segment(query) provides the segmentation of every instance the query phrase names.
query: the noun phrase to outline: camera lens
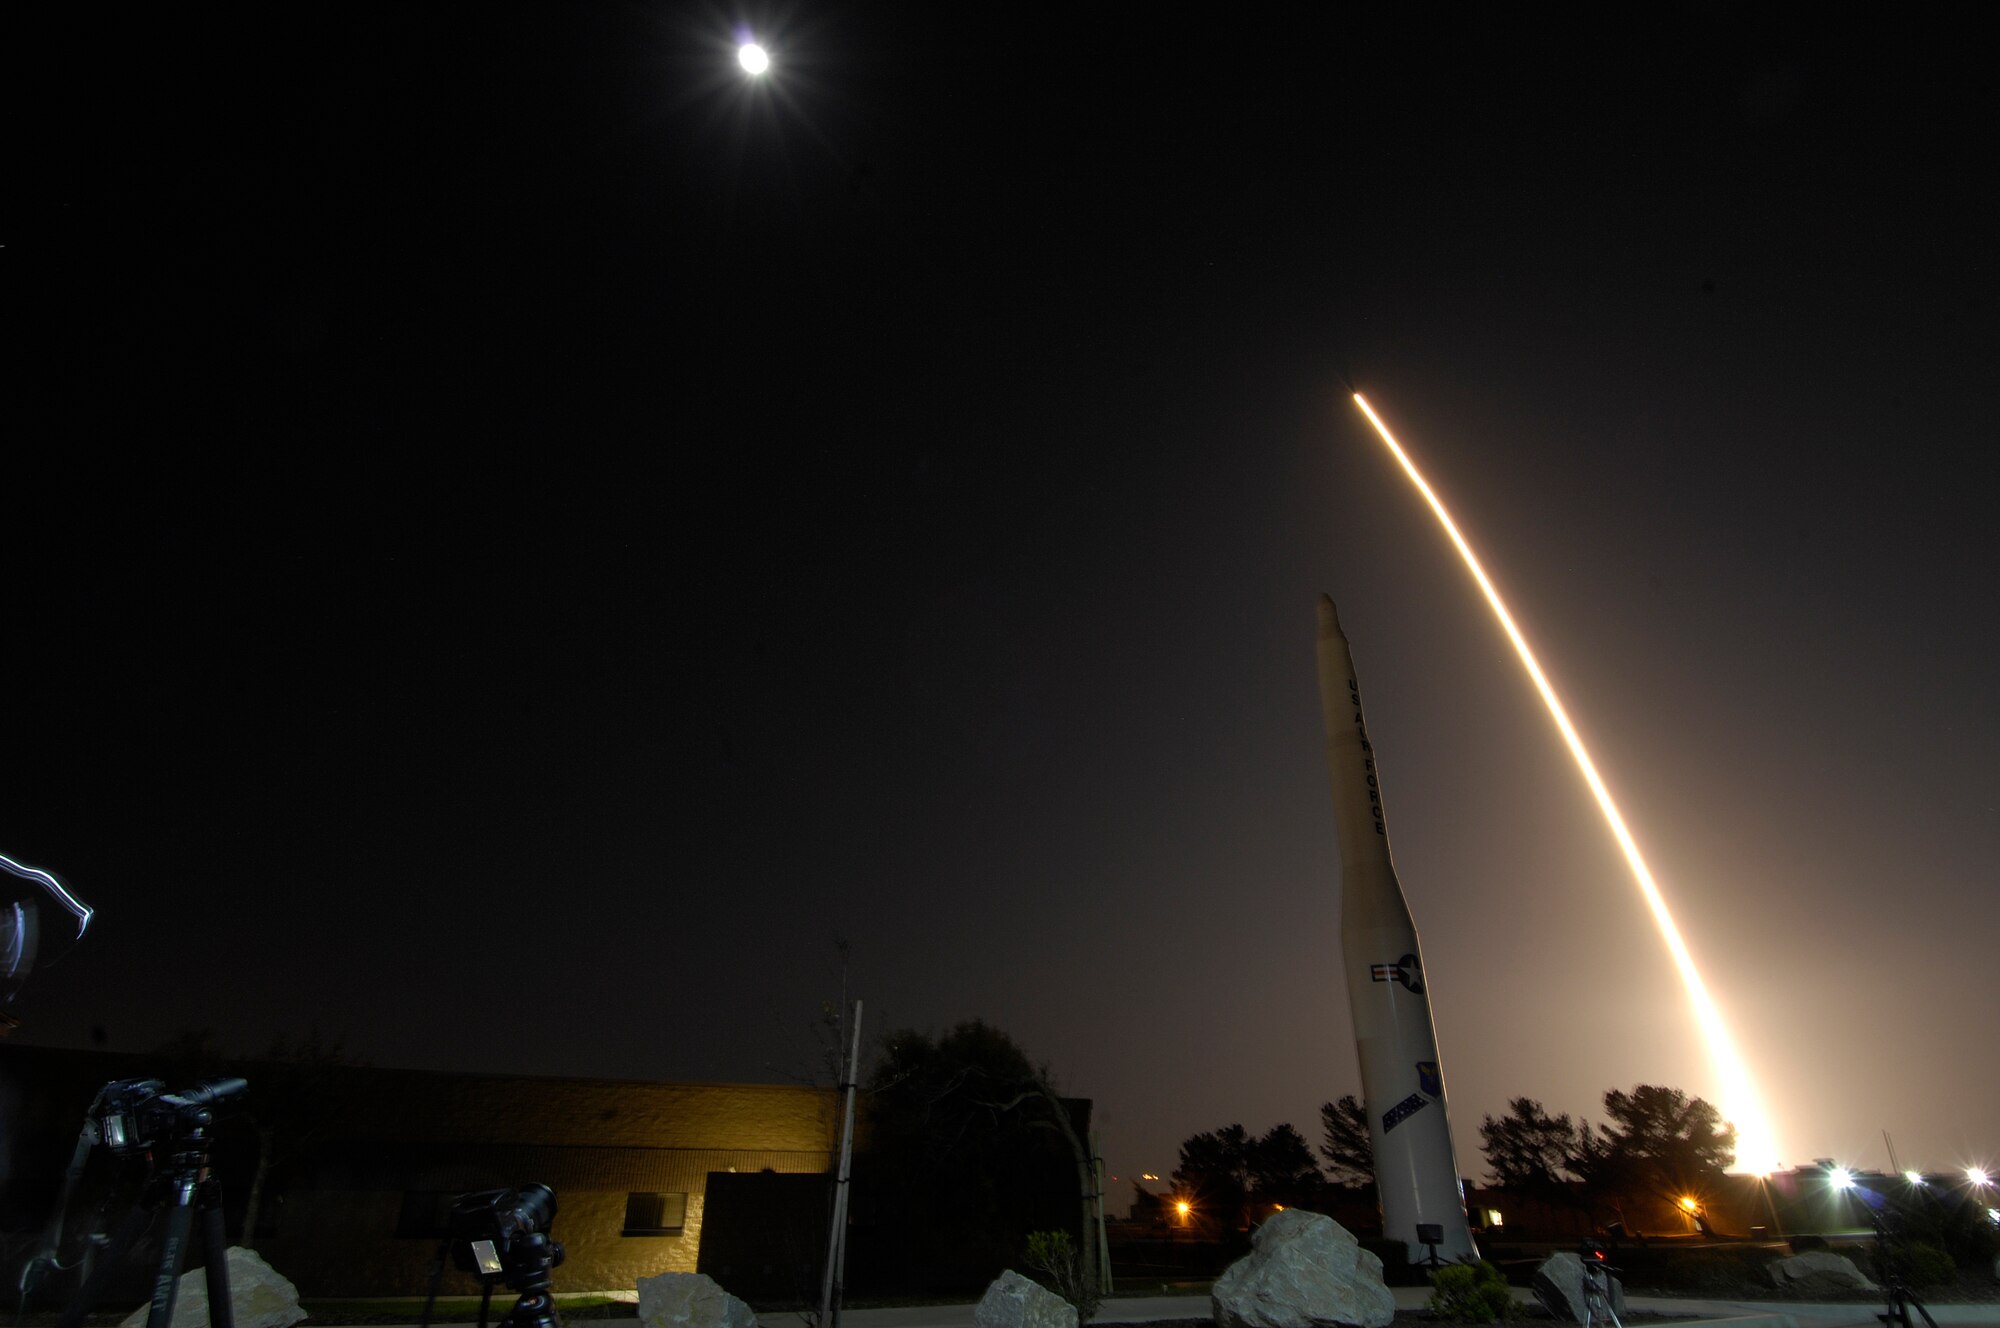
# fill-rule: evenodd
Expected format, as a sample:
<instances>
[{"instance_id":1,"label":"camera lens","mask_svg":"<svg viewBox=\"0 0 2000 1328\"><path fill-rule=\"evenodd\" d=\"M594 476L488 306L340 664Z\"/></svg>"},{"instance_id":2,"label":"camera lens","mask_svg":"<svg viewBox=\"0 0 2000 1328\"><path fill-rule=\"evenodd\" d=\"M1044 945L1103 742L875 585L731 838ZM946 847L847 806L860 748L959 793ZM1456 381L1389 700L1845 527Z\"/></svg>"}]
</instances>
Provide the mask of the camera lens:
<instances>
[{"instance_id":1,"label":"camera lens","mask_svg":"<svg viewBox=\"0 0 2000 1328\"><path fill-rule=\"evenodd\" d=\"M554 1218L557 1206L553 1190L547 1185L536 1183L521 1187L517 1192L517 1208L527 1229L531 1230L546 1231Z\"/></svg>"}]
</instances>

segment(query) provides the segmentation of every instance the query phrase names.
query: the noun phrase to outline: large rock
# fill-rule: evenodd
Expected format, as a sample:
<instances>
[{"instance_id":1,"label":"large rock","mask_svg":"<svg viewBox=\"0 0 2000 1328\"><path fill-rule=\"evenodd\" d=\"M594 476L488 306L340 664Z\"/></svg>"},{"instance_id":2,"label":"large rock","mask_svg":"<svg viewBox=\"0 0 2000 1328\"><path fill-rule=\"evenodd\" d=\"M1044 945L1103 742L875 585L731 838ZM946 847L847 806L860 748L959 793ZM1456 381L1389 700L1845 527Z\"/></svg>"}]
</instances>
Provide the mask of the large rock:
<instances>
[{"instance_id":1,"label":"large rock","mask_svg":"<svg viewBox=\"0 0 2000 1328\"><path fill-rule=\"evenodd\" d=\"M306 1318L295 1287L253 1251L231 1246L225 1256L235 1328L290 1328ZM209 1328L209 1303L205 1265L184 1273L179 1280L171 1328ZM119 1328L142 1328L149 1316L151 1305L144 1305L123 1320Z\"/></svg>"},{"instance_id":2,"label":"large rock","mask_svg":"<svg viewBox=\"0 0 2000 1328\"><path fill-rule=\"evenodd\" d=\"M1257 1229L1251 1253L1230 1266L1212 1288L1212 1311L1217 1328L1325 1328L1329 1325L1354 1325L1360 1328L1386 1328L1395 1316L1395 1302L1383 1279L1381 1259L1360 1247L1355 1237L1330 1218L1296 1210L1278 1212Z\"/></svg>"},{"instance_id":3,"label":"large rock","mask_svg":"<svg viewBox=\"0 0 2000 1328\"><path fill-rule=\"evenodd\" d=\"M1078 1328L1077 1311L1071 1304L1053 1292L1013 1270L1007 1270L991 1283L974 1309L974 1328Z\"/></svg>"},{"instance_id":4,"label":"large rock","mask_svg":"<svg viewBox=\"0 0 2000 1328\"><path fill-rule=\"evenodd\" d=\"M1583 1324L1586 1318L1583 1263L1579 1255L1571 1252L1559 1252L1548 1259L1538 1268L1533 1280L1533 1288L1539 1301L1555 1319ZM1622 1317L1627 1311L1622 1283L1616 1276L1607 1274L1612 1312Z\"/></svg>"},{"instance_id":5,"label":"large rock","mask_svg":"<svg viewBox=\"0 0 2000 1328\"><path fill-rule=\"evenodd\" d=\"M1844 1256L1827 1251L1813 1251L1779 1260L1770 1265L1770 1272L1776 1286L1789 1293L1805 1297L1857 1290L1876 1290L1875 1284Z\"/></svg>"},{"instance_id":6,"label":"large rock","mask_svg":"<svg viewBox=\"0 0 2000 1328\"><path fill-rule=\"evenodd\" d=\"M711 1278L704 1274L671 1272L637 1280L639 1319L644 1328L758 1328L755 1313L747 1303L726 1292Z\"/></svg>"}]
</instances>

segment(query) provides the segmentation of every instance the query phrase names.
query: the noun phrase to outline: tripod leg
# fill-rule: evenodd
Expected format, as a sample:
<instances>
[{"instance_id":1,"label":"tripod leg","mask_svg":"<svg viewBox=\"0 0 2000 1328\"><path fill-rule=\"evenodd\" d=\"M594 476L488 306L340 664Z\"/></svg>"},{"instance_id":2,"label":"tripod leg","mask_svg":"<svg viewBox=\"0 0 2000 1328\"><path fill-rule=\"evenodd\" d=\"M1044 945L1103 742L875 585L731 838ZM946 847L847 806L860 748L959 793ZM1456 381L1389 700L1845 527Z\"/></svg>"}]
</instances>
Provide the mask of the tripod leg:
<instances>
[{"instance_id":1,"label":"tripod leg","mask_svg":"<svg viewBox=\"0 0 2000 1328\"><path fill-rule=\"evenodd\" d=\"M225 1223L218 1192L204 1190L203 1229L210 1323L212 1328L233 1328L233 1304L227 1271Z\"/></svg>"},{"instance_id":2,"label":"tripod leg","mask_svg":"<svg viewBox=\"0 0 2000 1328\"><path fill-rule=\"evenodd\" d=\"M78 1328L84 1318L94 1307L103 1287L152 1219L153 1212L143 1204L134 1207L122 1218L103 1251L59 1320L59 1328Z\"/></svg>"},{"instance_id":3,"label":"tripod leg","mask_svg":"<svg viewBox=\"0 0 2000 1328\"><path fill-rule=\"evenodd\" d=\"M170 1328L182 1265L192 1230L193 1210L190 1201L192 1196L184 1190L177 1194L175 1203L170 1213L167 1234L163 1245L147 1322L147 1328Z\"/></svg>"}]
</instances>

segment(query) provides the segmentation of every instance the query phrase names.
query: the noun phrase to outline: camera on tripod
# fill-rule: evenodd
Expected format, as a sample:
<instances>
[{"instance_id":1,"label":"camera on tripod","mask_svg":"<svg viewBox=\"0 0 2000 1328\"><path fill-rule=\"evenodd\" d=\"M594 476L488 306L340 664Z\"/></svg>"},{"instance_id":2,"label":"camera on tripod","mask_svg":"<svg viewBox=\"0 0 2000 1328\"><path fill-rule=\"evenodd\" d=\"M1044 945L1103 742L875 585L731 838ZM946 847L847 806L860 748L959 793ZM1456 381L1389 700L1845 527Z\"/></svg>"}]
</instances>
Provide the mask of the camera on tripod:
<instances>
[{"instance_id":1,"label":"camera on tripod","mask_svg":"<svg viewBox=\"0 0 2000 1328\"><path fill-rule=\"evenodd\" d=\"M249 1087L243 1078L223 1077L202 1081L178 1093L168 1093L158 1079L115 1080L105 1084L87 1109L60 1197L39 1250L22 1268L19 1286L22 1311L44 1276L56 1268L67 1214L91 1156L101 1146L122 1163L144 1173L134 1201L108 1237L98 1232L87 1241L81 1282L59 1321L59 1328L80 1328L112 1274L158 1214L167 1214L147 1324L149 1328L166 1328L172 1321L180 1274L199 1219L205 1256L212 1328L233 1328L225 1255L226 1241L219 1184L210 1169L213 1142L209 1132L219 1110L240 1104Z\"/></svg>"},{"instance_id":2,"label":"camera on tripod","mask_svg":"<svg viewBox=\"0 0 2000 1328\"><path fill-rule=\"evenodd\" d=\"M213 1121L216 1110L237 1104L249 1087L243 1078L227 1077L203 1081L178 1093L166 1093L163 1081L152 1079L115 1080L105 1085L92 1109L90 1123L95 1129L95 1139L120 1158L142 1156L165 1144L192 1137Z\"/></svg>"},{"instance_id":3,"label":"camera on tripod","mask_svg":"<svg viewBox=\"0 0 2000 1328\"><path fill-rule=\"evenodd\" d=\"M512 1280L562 1263L564 1248L546 1235L556 1213L555 1193L547 1185L531 1184L518 1188L469 1193L454 1200L445 1221L455 1266L483 1281Z\"/></svg>"},{"instance_id":4,"label":"camera on tripod","mask_svg":"<svg viewBox=\"0 0 2000 1328\"><path fill-rule=\"evenodd\" d=\"M551 1272L565 1257L564 1247L547 1234L557 1208L554 1190L541 1183L465 1194L454 1200L446 1216L446 1238L433 1266L429 1294L421 1321L424 1328L429 1328L447 1255L457 1268L474 1276L481 1286L480 1328L487 1328L492 1289L499 1282L518 1295L515 1305L502 1321L502 1328L561 1328L551 1291Z\"/></svg>"}]
</instances>

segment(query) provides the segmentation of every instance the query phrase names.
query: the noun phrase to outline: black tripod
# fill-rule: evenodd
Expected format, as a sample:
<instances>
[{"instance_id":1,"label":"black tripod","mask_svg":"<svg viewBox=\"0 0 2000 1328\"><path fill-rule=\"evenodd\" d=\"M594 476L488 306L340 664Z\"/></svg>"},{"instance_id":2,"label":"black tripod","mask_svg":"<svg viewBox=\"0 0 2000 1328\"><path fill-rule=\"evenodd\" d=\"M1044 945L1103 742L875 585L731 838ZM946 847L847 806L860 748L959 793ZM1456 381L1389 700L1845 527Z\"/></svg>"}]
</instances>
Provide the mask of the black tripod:
<instances>
[{"instance_id":1,"label":"black tripod","mask_svg":"<svg viewBox=\"0 0 2000 1328\"><path fill-rule=\"evenodd\" d=\"M168 1163L148 1175L139 1198L115 1228L104 1251L59 1321L59 1328L79 1328L123 1258L162 1208L169 1212L166 1233L155 1278L146 1328L170 1328L181 1274L198 1209L202 1220L210 1323L213 1328L235 1328L226 1261L226 1238L219 1185L210 1172L208 1127L213 1115L204 1107L185 1116L187 1127L172 1140Z\"/></svg>"},{"instance_id":2,"label":"black tripod","mask_svg":"<svg viewBox=\"0 0 2000 1328\"><path fill-rule=\"evenodd\" d=\"M1624 1328L1616 1312L1610 1282L1611 1276L1616 1270L1598 1260L1585 1260L1581 1270L1581 1289L1585 1307L1584 1328L1608 1322L1615 1328Z\"/></svg>"},{"instance_id":3,"label":"black tripod","mask_svg":"<svg viewBox=\"0 0 2000 1328\"><path fill-rule=\"evenodd\" d=\"M464 1242L464 1253L469 1254L481 1288L479 1328L488 1328L492 1293L496 1282L502 1282L518 1296L514 1305L500 1323L498 1328L563 1328L551 1294L552 1268L563 1260L563 1247L542 1232L531 1232L512 1247L504 1264L491 1241ZM449 1237L441 1245L431 1271L427 1301L419 1324L429 1328L447 1260L461 1242Z\"/></svg>"},{"instance_id":4,"label":"black tripod","mask_svg":"<svg viewBox=\"0 0 2000 1328\"><path fill-rule=\"evenodd\" d=\"M551 1293L552 1267L560 1258L561 1246L550 1240L544 1232L534 1232L522 1242L529 1248L521 1259L522 1268L506 1278L506 1286L517 1294L516 1303L502 1322L501 1328L562 1328ZM486 1316L482 1307L482 1324Z\"/></svg>"},{"instance_id":5,"label":"black tripod","mask_svg":"<svg viewBox=\"0 0 2000 1328\"><path fill-rule=\"evenodd\" d=\"M1883 1215L1871 1211L1870 1215L1875 1235L1877 1273L1881 1276L1886 1310L1876 1316L1886 1328L1913 1328L1908 1311L1913 1307L1929 1328L1938 1328L1937 1323L1921 1300L1909 1289L1903 1270L1904 1259L1890 1245L1890 1225Z\"/></svg>"}]
</instances>

